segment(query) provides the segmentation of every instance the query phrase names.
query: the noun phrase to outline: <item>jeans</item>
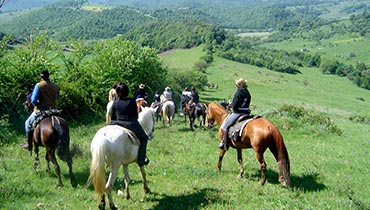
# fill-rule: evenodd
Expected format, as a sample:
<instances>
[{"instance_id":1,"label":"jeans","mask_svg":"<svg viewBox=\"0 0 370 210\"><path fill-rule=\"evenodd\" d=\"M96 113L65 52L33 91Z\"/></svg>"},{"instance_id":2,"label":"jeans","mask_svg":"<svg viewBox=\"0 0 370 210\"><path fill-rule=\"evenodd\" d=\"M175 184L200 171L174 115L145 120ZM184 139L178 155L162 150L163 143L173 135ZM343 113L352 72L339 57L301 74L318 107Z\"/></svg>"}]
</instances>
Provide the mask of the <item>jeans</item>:
<instances>
[{"instance_id":1,"label":"jeans","mask_svg":"<svg viewBox=\"0 0 370 210\"><path fill-rule=\"evenodd\" d=\"M26 132L30 132L32 129L32 125L35 119L36 115L37 114L33 111L26 121L25 122L25 130Z\"/></svg>"},{"instance_id":2,"label":"jeans","mask_svg":"<svg viewBox=\"0 0 370 210\"><path fill-rule=\"evenodd\" d=\"M223 131L224 131L228 130L238 117L242 115L243 114L237 113L230 113L225 119L222 124L221 127Z\"/></svg>"}]
</instances>

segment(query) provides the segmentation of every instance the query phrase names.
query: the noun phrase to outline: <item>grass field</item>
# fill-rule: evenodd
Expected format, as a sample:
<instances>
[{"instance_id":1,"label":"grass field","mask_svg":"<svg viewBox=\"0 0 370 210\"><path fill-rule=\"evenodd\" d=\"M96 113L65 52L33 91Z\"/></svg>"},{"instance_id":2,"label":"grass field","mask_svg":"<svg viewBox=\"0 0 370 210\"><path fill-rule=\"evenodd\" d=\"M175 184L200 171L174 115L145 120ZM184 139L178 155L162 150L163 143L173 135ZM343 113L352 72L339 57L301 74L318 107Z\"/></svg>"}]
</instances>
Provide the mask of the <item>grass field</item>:
<instances>
[{"instance_id":1,"label":"grass field","mask_svg":"<svg viewBox=\"0 0 370 210\"><path fill-rule=\"evenodd\" d=\"M293 39L285 41L274 43L267 44L263 46L279 49L290 51L299 51L304 48L308 50L307 54L308 53L317 53L325 58L339 61L345 63L351 64L355 66L357 62L362 62L370 66L370 57L368 56L370 53L370 39L363 37L338 36L328 39L321 40L320 42L311 41L300 39Z\"/></svg>"},{"instance_id":2,"label":"grass field","mask_svg":"<svg viewBox=\"0 0 370 210\"><path fill-rule=\"evenodd\" d=\"M230 148L224 159L222 172L216 172L216 166L219 151L218 147L217 128L209 130L197 128L193 133L180 116L176 116L173 128L163 127L161 123L156 124L155 137L148 143L148 155L151 162L146 168L152 194L144 195L138 167L134 164L129 166L132 182L130 186L132 199L127 201L117 195L117 190L124 186L122 169L116 183L113 197L119 209L154 209L158 210L211 209L229 210L256 209L370 209L370 168L370 125L349 121L351 115L369 115L370 101L370 91L355 87L348 79L320 74L318 69L301 69L302 74L295 75L283 74L247 65L232 62L216 57L215 61L207 71L209 82L217 84L218 88L208 89L200 93L201 101L219 101L224 98L231 98L234 91L234 79L241 77L247 78L252 97L252 109L255 114L268 115L281 131L290 156L292 189L285 189L278 183L278 171L276 163L269 151L264 152L267 165L267 182L263 187L258 184L260 178L259 165L252 150L244 150L243 154L245 171L245 177L241 179L237 178L239 170L235 151ZM98 129L104 125L103 112L99 119L87 124L79 124L71 123L71 141L79 150L74 159L74 169L79 186L74 190L69 183L67 167L64 162L59 161L63 175L64 188L56 189L56 178L53 168L50 174L45 173L45 164L41 161L41 168L37 173L33 169L33 158L18 146L24 139L23 135L16 135L11 144L1 145L0 186L0 209L97 209L98 200L91 186L86 186L89 169L90 155L89 148L91 140ZM287 129L282 125L286 122L279 116L270 113L284 104L293 104L327 116L343 131L342 135L308 132L307 126L298 120ZM191 68L198 59L197 55L201 54L201 50L197 48L192 50L180 50L171 52L161 56L166 65L179 68ZM365 99L358 101L357 96ZM45 154L42 148L41 157Z\"/></svg>"}]
</instances>

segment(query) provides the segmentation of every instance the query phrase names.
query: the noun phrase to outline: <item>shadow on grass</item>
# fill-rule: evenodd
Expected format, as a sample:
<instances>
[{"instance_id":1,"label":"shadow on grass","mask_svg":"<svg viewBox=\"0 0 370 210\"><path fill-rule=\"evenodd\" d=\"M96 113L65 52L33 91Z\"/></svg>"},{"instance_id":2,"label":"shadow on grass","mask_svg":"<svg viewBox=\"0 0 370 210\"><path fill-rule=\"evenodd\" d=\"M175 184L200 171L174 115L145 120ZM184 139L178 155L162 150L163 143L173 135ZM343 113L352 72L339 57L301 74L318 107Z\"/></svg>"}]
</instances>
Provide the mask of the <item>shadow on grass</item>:
<instances>
[{"instance_id":1,"label":"shadow on grass","mask_svg":"<svg viewBox=\"0 0 370 210\"><path fill-rule=\"evenodd\" d=\"M305 192L315 192L324 190L326 187L323 183L319 183L318 180L318 174L313 173L311 174L307 174L300 176L296 176L291 174L291 185L292 189L296 189ZM278 176L279 178L278 172L275 171L267 168L266 173L266 178L268 183L275 184L281 184L278 180ZM261 177L261 174L259 170L249 176L257 181L259 181Z\"/></svg>"},{"instance_id":2,"label":"shadow on grass","mask_svg":"<svg viewBox=\"0 0 370 210\"><path fill-rule=\"evenodd\" d=\"M291 179L292 187L303 191L304 192L315 192L324 190L326 187L323 183L319 183L318 180L319 174L317 173L312 173L308 174L304 174L301 176L291 176Z\"/></svg>"},{"instance_id":3,"label":"shadow on grass","mask_svg":"<svg viewBox=\"0 0 370 210\"><path fill-rule=\"evenodd\" d=\"M202 189L195 189L195 191L191 193L176 196L172 196L164 194L152 193L153 197L147 199L153 202L158 202L158 204L150 209L156 210L169 209L173 210L194 209L192 210L200 209L204 209L208 204L213 203L223 203L226 201L223 201L219 194L220 193L218 190L210 188L206 188Z\"/></svg>"}]
</instances>

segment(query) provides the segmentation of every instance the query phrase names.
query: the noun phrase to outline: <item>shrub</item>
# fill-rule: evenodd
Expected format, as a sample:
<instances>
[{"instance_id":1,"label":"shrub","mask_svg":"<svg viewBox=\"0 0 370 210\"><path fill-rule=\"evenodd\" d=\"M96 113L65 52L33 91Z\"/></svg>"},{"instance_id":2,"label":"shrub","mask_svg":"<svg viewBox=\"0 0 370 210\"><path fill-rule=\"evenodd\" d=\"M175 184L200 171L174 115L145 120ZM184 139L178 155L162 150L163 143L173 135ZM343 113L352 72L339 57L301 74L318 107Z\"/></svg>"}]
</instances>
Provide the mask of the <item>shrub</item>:
<instances>
[{"instance_id":1,"label":"shrub","mask_svg":"<svg viewBox=\"0 0 370 210\"><path fill-rule=\"evenodd\" d=\"M337 126L329 117L322 113L318 113L313 110L307 110L303 107L292 105L284 105L277 110L272 113L274 115L278 115L283 126L284 127L293 128L297 128L305 130L305 132L312 132L320 135L324 135L330 133L338 135L342 135L343 131L337 127Z\"/></svg>"}]
</instances>

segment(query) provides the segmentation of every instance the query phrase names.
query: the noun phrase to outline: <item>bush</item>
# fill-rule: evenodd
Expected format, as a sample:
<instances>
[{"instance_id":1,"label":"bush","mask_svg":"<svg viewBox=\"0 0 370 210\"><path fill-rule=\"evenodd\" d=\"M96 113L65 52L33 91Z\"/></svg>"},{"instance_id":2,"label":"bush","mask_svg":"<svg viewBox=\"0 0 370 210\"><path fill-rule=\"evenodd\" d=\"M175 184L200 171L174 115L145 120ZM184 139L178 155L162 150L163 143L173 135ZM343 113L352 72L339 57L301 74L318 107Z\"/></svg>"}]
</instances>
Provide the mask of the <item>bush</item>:
<instances>
[{"instance_id":1,"label":"bush","mask_svg":"<svg viewBox=\"0 0 370 210\"><path fill-rule=\"evenodd\" d=\"M337 127L335 123L327 116L321 113L317 113L312 110L306 110L305 108L293 105L284 105L279 109L274 111L271 115L278 115L283 126L290 129L291 128L302 129L306 132L315 133L319 135L324 135L330 133L338 135L342 135L343 131Z\"/></svg>"}]
</instances>

